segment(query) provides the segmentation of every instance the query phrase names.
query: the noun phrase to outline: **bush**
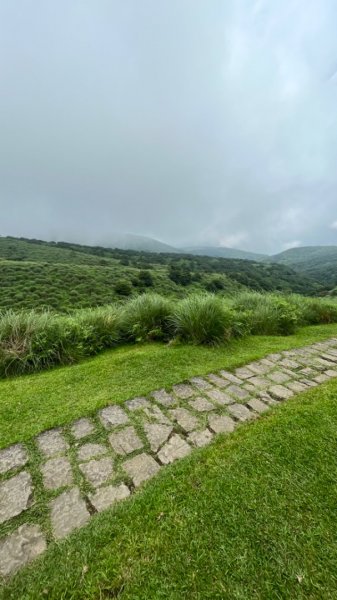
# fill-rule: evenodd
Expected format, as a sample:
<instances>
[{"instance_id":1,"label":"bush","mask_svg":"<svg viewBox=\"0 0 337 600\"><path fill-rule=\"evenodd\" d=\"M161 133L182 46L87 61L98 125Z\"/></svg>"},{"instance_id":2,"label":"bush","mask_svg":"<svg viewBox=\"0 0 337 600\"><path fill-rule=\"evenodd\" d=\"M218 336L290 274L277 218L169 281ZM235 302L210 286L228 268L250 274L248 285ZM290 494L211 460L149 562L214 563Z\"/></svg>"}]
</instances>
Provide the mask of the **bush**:
<instances>
[{"instance_id":1,"label":"bush","mask_svg":"<svg viewBox=\"0 0 337 600\"><path fill-rule=\"evenodd\" d=\"M78 321L81 331L87 354L95 354L104 349L115 346L120 337L121 323L121 309L109 304L108 306L88 309L79 311L73 314L72 318Z\"/></svg>"},{"instance_id":2,"label":"bush","mask_svg":"<svg viewBox=\"0 0 337 600\"><path fill-rule=\"evenodd\" d=\"M213 345L218 344L227 340L231 337L233 330L234 317L232 312L224 303L221 299L211 294L193 294L178 303L174 312L173 321L175 332L179 339L196 344L204 344Z\"/></svg>"},{"instance_id":3,"label":"bush","mask_svg":"<svg viewBox=\"0 0 337 600\"><path fill-rule=\"evenodd\" d=\"M125 306L123 317L123 330L124 334L127 339L139 341L150 340L165 340L169 339L172 328L171 322L172 312L172 305L170 301L159 295L154 293L145 293L128 302Z\"/></svg>"},{"instance_id":4,"label":"bush","mask_svg":"<svg viewBox=\"0 0 337 600\"><path fill-rule=\"evenodd\" d=\"M298 310L300 314L300 323L303 325L328 324L337 322L337 303L322 299L316 299L306 298L299 296L291 296L290 300L292 303Z\"/></svg>"},{"instance_id":5,"label":"bush","mask_svg":"<svg viewBox=\"0 0 337 600\"><path fill-rule=\"evenodd\" d=\"M132 294L132 286L128 279L120 279L118 280L117 280L114 286L114 289L117 294L121 296L128 296Z\"/></svg>"},{"instance_id":6,"label":"bush","mask_svg":"<svg viewBox=\"0 0 337 600\"><path fill-rule=\"evenodd\" d=\"M253 292L246 292L239 295L234 303L234 310L244 315L244 319L249 323L250 332L254 335L290 335L294 333L299 323L299 309L292 303L283 297L272 294L261 294Z\"/></svg>"}]
</instances>

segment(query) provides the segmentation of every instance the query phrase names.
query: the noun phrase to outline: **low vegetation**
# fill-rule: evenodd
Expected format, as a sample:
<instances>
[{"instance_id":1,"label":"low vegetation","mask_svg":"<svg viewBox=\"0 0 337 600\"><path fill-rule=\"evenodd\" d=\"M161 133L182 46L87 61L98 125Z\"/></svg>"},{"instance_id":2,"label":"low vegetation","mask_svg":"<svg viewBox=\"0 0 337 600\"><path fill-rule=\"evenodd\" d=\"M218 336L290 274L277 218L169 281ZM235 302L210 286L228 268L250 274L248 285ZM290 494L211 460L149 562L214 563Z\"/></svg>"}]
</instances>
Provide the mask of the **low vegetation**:
<instances>
[{"instance_id":1,"label":"low vegetation","mask_svg":"<svg viewBox=\"0 0 337 600\"><path fill-rule=\"evenodd\" d=\"M149 599L179 600L184 598L237 600L302 599L332 599L336 597L337 529L336 523L337 433L337 382L334 381L297 397L274 410L256 422L240 428L230 436L220 436L216 442L166 469L131 499L93 518L89 525L62 542L53 544L42 558L19 573L0 590L2 600L34 600L38 598L81 600L118 598L122 600Z\"/></svg>"},{"instance_id":2,"label":"low vegetation","mask_svg":"<svg viewBox=\"0 0 337 600\"><path fill-rule=\"evenodd\" d=\"M45 311L4 311L0 316L0 373L2 377L27 373L45 369L57 365L74 364L105 349L132 342L160 340L210 345L227 343L231 339L246 335L288 335L294 333L300 325L337 323L336 303L325 300L299 298L295 296L285 297L274 294L243 293L230 300L208 293L194 294L175 302L151 292L134 298L122 304L113 304L94 309L78 310L66 315Z\"/></svg>"}]
</instances>

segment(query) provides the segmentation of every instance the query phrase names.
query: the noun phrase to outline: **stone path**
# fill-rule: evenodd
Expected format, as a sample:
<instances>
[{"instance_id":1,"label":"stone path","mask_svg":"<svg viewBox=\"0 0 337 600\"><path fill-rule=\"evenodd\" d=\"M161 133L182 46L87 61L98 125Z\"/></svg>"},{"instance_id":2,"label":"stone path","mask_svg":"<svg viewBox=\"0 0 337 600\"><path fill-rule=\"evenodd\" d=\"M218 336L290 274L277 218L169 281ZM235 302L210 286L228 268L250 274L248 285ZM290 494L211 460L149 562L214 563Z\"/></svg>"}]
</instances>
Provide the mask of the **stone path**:
<instances>
[{"instance_id":1,"label":"stone path","mask_svg":"<svg viewBox=\"0 0 337 600\"><path fill-rule=\"evenodd\" d=\"M45 431L27 445L17 444L0 451L0 528L4 533L0 534L0 576L7 577L42 553L53 540L60 540L77 528L84 526L95 513L103 511L129 496L135 489L158 473L163 467L190 454L193 448L207 446L217 434L232 433L241 422L253 420L273 406L299 393L337 376L337 338L298 349L270 355L261 360L236 369L235 373L223 371L203 377L194 377L189 381L176 385L170 390L158 390L143 398L133 398L120 406L114 405L106 407L90 418L82 418L66 427ZM39 521L37 514L47 514L45 520Z\"/></svg>"}]
</instances>

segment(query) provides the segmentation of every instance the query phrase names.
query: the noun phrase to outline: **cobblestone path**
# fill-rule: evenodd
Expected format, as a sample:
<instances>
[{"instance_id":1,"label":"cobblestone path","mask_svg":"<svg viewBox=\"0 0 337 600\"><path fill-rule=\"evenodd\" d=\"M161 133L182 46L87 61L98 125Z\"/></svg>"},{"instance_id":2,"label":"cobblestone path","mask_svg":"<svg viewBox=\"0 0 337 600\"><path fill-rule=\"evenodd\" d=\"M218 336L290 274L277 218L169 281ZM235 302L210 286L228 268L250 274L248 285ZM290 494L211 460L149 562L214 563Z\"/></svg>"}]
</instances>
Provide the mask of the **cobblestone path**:
<instances>
[{"instance_id":1,"label":"cobblestone path","mask_svg":"<svg viewBox=\"0 0 337 600\"><path fill-rule=\"evenodd\" d=\"M107 406L90 418L82 418L65 427L46 431L27 444L18 443L0 451L0 547L0 576L7 577L42 553L53 540L60 540L77 528L84 526L95 513L103 511L132 494L142 483L151 478L165 466L190 454L194 448L208 445L217 434L230 433L242 422L253 420L273 406L311 388L337 376L337 338L293 350L275 354L237 369L234 374L224 371L203 377L195 377L168 390L158 390L145 397L133 398L121 405Z\"/></svg>"}]
</instances>

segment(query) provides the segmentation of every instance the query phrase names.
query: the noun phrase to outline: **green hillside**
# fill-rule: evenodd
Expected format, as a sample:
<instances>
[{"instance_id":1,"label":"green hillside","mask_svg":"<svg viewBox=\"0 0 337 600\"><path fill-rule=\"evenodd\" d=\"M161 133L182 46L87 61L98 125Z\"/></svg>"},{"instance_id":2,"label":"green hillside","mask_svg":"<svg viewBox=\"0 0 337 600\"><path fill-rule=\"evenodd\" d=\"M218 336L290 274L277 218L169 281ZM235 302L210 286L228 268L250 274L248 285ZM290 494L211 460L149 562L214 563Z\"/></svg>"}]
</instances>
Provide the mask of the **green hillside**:
<instances>
[{"instance_id":1,"label":"green hillside","mask_svg":"<svg viewBox=\"0 0 337 600\"><path fill-rule=\"evenodd\" d=\"M50 307L59 311L106 304L151 289L165 295L181 297L192 291L206 290L228 295L246 287L255 290L291 292L313 295L321 291L322 286L308 277L299 275L288 266L244 260L170 253L155 253L87 246L62 242L57 243L8 237L0 239L0 308L27 308Z\"/></svg>"},{"instance_id":2,"label":"green hillside","mask_svg":"<svg viewBox=\"0 0 337 600\"><path fill-rule=\"evenodd\" d=\"M256 261L264 260L266 257L266 255L243 250L225 247L213 247L209 246L195 247L191 247L181 248L184 252L195 255L208 256L223 258L234 259L240 259Z\"/></svg>"},{"instance_id":3,"label":"green hillside","mask_svg":"<svg viewBox=\"0 0 337 600\"><path fill-rule=\"evenodd\" d=\"M312 246L310 247L293 248L272 257L268 260L293 268L299 272L315 279L321 283L327 291L337 286L337 246Z\"/></svg>"}]
</instances>

